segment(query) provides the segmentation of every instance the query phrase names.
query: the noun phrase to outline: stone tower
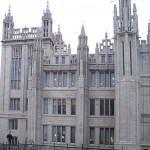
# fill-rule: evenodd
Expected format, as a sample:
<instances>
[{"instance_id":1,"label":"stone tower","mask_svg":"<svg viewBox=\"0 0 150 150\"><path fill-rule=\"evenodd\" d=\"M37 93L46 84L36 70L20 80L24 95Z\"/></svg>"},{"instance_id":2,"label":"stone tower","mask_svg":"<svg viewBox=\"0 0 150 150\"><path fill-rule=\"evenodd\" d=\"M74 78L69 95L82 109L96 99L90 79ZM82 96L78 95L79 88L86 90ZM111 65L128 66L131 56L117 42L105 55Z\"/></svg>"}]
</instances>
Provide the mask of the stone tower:
<instances>
[{"instance_id":1,"label":"stone tower","mask_svg":"<svg viewBox=\"0 0 150 150\"><path fill-rule=\"evenodd\" d=\"M88 39L85 33L85 30L83 25L82 24L81 32L78 38L77 59L78 57L78 81L79 85L77 95L77 107L80 107L79 111L77 112L78 114L78 120L82 120L78 126L80 133L79 132L80 137L78 142L79 142L80 146L83 142L83 145L87 145L87 142L85 137L87 137L87 125L88 121L87 118L88 112L87 114L88 108L88 103L87 99L88 95L88 73L88 56L89 50L87 45L87 41Z\"/></svg>"},{"instance_id":2,"label":"stone tower","mask_svg":"<svg viewBox=\"0 0 150 150\"><path fill-rule=\"evenodd\" d=\"M115 5L114 10L114 48L116 55L115 53L116 59L115 57L116 63L115 61L116 66L115 70L116 82L116 130L115 128L116 134L116 139L115 148L119 149L124 148L130 150L139 150L142 148L139 146L140 138L140 122L139 99L139 69L138 71L139 65L138 61L139 54L138 45L139 47L138 25L138 18L135 5L134 3L133 11L133 15L131 15L131 0L120 0L119 3L119 16L117 16L117 8Z\"/></svg>"},{"instance_id":3,"label":"stone tower","mask_svg":"<svg viewBox=\"0 0 150 150\"><path fill-rule=\"evenodd\" d=\"M7 40L12 38L11 37L13 32L14 25L13 18L11 15L11 10L9 5L9 9L7 15L5 13L5 18L3 20L3 35L2 36L3 40Z\"/></svg>"}]
</instances>

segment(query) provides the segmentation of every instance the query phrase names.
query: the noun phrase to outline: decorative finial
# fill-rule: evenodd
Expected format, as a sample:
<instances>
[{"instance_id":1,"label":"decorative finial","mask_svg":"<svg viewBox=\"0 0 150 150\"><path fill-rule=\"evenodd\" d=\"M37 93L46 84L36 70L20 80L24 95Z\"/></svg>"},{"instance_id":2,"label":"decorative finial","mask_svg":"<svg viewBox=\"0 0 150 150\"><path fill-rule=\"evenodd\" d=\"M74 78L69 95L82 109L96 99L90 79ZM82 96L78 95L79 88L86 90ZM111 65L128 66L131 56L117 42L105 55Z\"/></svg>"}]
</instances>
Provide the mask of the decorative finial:
<instances>
[{"instance_id":1,"label":"decorative finial","mask_svg":"<svg viewBox=\"0 0 150 150\"><path fill-rule=\"evenodd\" d=\"M49 7L49 1L47 0L46 12L48 12L46 13L50 12Z\"/></svg>"},{"instance_id":2,"label":"decorative finial","mask_svg":"<svg viewBox=\"0 0 150 150\"><path fill-rule=\"evenodd\" d=\"M58 24L58 33L60 33L60 24Z\"/></svg>"},{"instance_id":3,"label":"decorative finial","mask_svg":"<svg viewBox=\"0 0 150 150\"><path fill-rule=\"evenodd\" d=\"M11 4L9 4L8 15L9 17L11 14Z\"/></svg>"},{"instance_id":4,"label":"decorative finial","mask_svg":"<svg viewBox=\"0 0 150 150\"><path fill-rule=\"evenodd\" d=\"M105 35L105 39L107 39L108 38L107 31L106 31Z\"/></svg>"},{"instance_id":5,"label":"decorative finial","mask_svg":"<svg viewBox=\"0 0 150 150\"><path fill-rule=\"evenodd\" d=\"M134 2L133 7L133 12L136 13L137 11L136 4Z\"/></svg>"},{"instance_id":6,"label":"decorative finial","mask_svg":"<svg viewBox=\"0 0 150 150\"><path fill-rule=\"evenodd\" d=\"M82 25L81 34L81 35L85 35L85 32L84 25Z\"/></svg>"}]
</instances>

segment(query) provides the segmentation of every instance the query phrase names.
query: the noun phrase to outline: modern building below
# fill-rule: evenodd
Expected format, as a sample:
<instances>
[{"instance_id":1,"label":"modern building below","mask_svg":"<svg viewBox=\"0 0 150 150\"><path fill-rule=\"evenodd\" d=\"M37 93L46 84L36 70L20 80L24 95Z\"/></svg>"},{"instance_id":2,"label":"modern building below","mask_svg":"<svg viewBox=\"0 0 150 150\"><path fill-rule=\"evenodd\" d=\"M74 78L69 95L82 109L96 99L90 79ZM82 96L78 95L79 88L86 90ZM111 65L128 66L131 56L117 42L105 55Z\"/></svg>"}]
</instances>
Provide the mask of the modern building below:
<instances>
[{"instance_id":1,"label":"modern building below","mask_svg":"<svg viewBox=\"0 0 150 150\"><path fill-rule=\"evenodd\" d=\"M77 54L71 54L71 48L70 44L65 44L59 25L57 34L53 34L53 19L48 5L42 16L42 27L32 28L14 29L13 15L11 15L10 8L3 21L2 51L1 66L0 106L0 144L7 141L6 134L11 133L13 137L12 144L16 145L18 140L21 143L48 144L55 143L59 145L69 144L69 146L88 147L114 148L120 150L150 150L150 24L148 24L148 29L147 40L139 41L138 16L135 3L131 8L131 0L119 0L119 10L115 4L114 9L113 24L114 34L113 41L106 33L103 40L96 44L94 55L89 53L88 40L83 24L78 40Z\"/></svg>"}]
</instances>

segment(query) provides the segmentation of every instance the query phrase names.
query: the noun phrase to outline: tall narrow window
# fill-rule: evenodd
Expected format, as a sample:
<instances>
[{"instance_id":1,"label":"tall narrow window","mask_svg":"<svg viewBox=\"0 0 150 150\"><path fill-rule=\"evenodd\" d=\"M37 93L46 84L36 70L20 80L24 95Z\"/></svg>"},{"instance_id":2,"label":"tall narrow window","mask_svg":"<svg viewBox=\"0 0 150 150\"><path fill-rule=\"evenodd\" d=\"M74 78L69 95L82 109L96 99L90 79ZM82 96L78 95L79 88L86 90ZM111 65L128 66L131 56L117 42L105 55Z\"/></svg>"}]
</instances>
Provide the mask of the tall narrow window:
<instances>
[{"instance_id":1,"label":"tall narrow window","mask_svg":"<svg viewBox=\"0 0 150 150\"><path fill-rule=\"evenodd\" d=\"M109 128L105 128L105 145L109 145L109 136L110 138L109 133Z\"/></svg>"},{"instance_id":2,"label":"tall narrow window","mask_svg":"<svg viewBox=\"0 0 150 150\"><path fill-rule=\"evenodd\" d=\"M102 98L100 101L100 115L102 115L103 117L104 113L104 100Z\"/></svg>"},{"instance_id":3,"label":"tall narrow window","mask_svg":"<svg viewBox=\"0 0 150 150\"><path fill-rule=\"evenodd\" d=\"M61 87L62 85L62 73L58 73L58 86Z\"/></svg>"},{"instance_id":4,"label":"tall narrow window","mask_svg":"<svg viewBox=\"0 0 150 150\"><path fill-rule=\"evenodd\" d=\"M90 144L94 144L95 140L95 128L94 127L90 127Z\"/></svg>"},{"instance_id":5,"label":"tall narrow window","mask_svg":"<svg viewBox=\"0 0 150 150\"><path fill-rule=\"evenodd\" d=\"M115 81L114 72L111 72L110 75L110 86L113 87L114 87L115 83Z\"/></svg>"},{"instance_id":6,"label":"tall narrow window","mask_svg":"<svg viewBox=\"0 0 150 150\"><path fill-rule=\"evenodd\" d=\"M48 126L47 125L43 125L43 141L48 141Z\"/></svg>"},{"instance_id":7,"label":"tall narrow window","mask_svg":"<svg viewBox=\"0 0 150 150\"><path fill-rule=\"evenodd\" d=\"M114 145L114 128L110 128L110 145Z\"/></svg>"},{"instance_id":8,"label":"tall narrow window","mask_svg":"<svg viewBox=\"0 0 150 150\"><path fill-rule=\"evenodd\" d=\"M26 98L25 103L25 111L28 111L28 98Z\"/></svg>"},{"instance_id":9,"label":"tall narrow window","mask_svg":"<svg viewBox=\"0 0 150 150\"><path fill-rule=\"evenodd\" d=\"M44 37L48 37L48 27L49 29L48 25L48 21L46 20L45 19L43 23L44 25L44 30L43 35Z\"/></svg>"},{"instance_id":10,"label":"tall narrow window","mask_svg":"<svg viewBox=\"0 0 150 150\"><path fill-rule=\"evenodd\" d=\"M101 58L101 63L105 63L105 55L102 55Z\"/></svg>"},{"instance_id":11,"label":"tall narrow window","mask_svg":"<svg viewBox=\"0 0 150 150\"><path fill-rule=\"evenodd\" d=\"M76 73L75 72L71 72L71 86L74 87L76 86Z\"/></svg>"},{"instance_id":12,"label":"tall narrow window","mask_svg":"<svg viewBox=\"0 0 150 150\"><path fill-rule=\"evenodd\" d=\"M125 58L124 53L124 41L122 41L122 54L123 60L122 58L123 62L123 75L125 75L125 61L124 63L125 59L124 56Z\"/></svg>"},{"instance_id":13,"label":"tall narrow window","mask_svg":"<svg viewBox=\"0 0 150 150\"><path fill-rule=\"evenodd\" d=\"M76 101L77 100L73 99L71 101L71 115L76 115Z\"/></svg>"},{"instance_id":14,"label":"tall narrow window","mask_svg":"<svg viewBox=\"0 0 150 150\"><path fill-rule=\"evenodd\" d=\"M63 87L67 87L67 73L63 73Z\"/></svg>"},{"instance_id":15,"label":"tall narrow window","mask_svg":"<svg viewBox=\"0 0 150 150\"><path fill-rule=\"evenodd\" d=\"M61 100L59 98L58 103L58 114L61 114Z\"/></svg>"},{"instance_id":16,"label":"tall narrow window","mask_svg":"<svg viewBox=\"0 0 150 150\"><path fill-rule=\"evenodd\" d=\"M110 86L110 76L109 72L105 72L105 86L108 87Z\"/></svg>"},{"instance_id":17,"label":"tall narrow window","mask_svg":"<svg viewBox=\"0 0 150 150\"><path fill-rule=\"evenodd\" d=\"M63 55L62 60L62 64L65 64L65 57Z\"/></svg>"},{"instance_id":18,"label":"tall narrow window","mask_svg":"<svg viewBox=\"0 0 150 150\"><path fill-rule=\"evenodd\" d=\"M99 144L104 145L105 141L104 130L104 128L100 128L99 140Z\"/></svg>"},{"instance_id":19,"label":"tall narrow window","mask_svg":"<svg viewBox=\"0 0 150 150\"><path fill-rule=\"evenodd\" d=\"M11 75L11 89L17 90L21 89L21 69L22 53L22 47L14 47L12 51L12 60Z\"/></svg>"},{"instance_id":20,"label":"tall narrow window","mask_svg":"<svg viewBox=\"0 0 150 150\"><path fill-rule=\"evenodd\" d=\"M43 108L43 112L44 114L48 114L48 98L45 98L44 101Z\"/></svg>"},{"instance_id":21,"label":"tall narrow window","mask_svg":"<svg viewBox=\"0 0 150 150\"><path fill-rule=\"evenodd\" d=\"M91 72L91 86L94 87L96 86L96 73L95 72Z\"/></svg>"},{"instance_id":22,"label":"tall narrow window","mask_svg":"<svg viewBox=\"0 0 150 150\"><path fill-rule=\"evenodd\" d=\"M106 73L102 72L100 74L100 87L105 87L105 74Z\"/></svg>"},{"instance_id":23,"label":"tall narrow window","mask_svg":"<svg viewBox=\"0 0 150 150\"><path fill-rule=\"evenodd\" d=\"M54 87L57 87L58 83L58 80L57 73L52 74L54 75L53 80Z\"/></svg>"},{"instance_id":24,"label":"tall narrow window","mask_svg":"<svg viewBox=\"0 0 150 150\"><path fill-rule=\"evenodd\" d=\"M90 99L90 115L95 115L95 99Z\"/></svg>"},{"instance_id":25,"label":"tall narrow window","mask_svg":"<svg viewBox=\"0 0 150 150\"><path fill-rule=\"evenodd\" d=\"M110 116L114 116L114 100L110 100Z\"/></svg>"},{"instance_id":26,"label":"tall narrow window","mask_svg":"<svg viewBox=\"0 0 150 150\"><path fill-rule=\"evenodd\" d=\"M107 60L107 61L110 65L113 61L112 60L112 55L108 55Z\"/></svg>"},{"instance_id":27,"label":"tall narrow window","mask_svg":"<svg viewBox=\"0 0 150 150\"><path fill-rule=\"evenodd\" d=\"M55 58L56 60L56 64L59 64L59 57L57 55Z\"/></svg>"},{"instance_id":28,"label":"tall narrow window","mask_svg":"<svg viewBox=\"0 0 150 150\"><path fill-rule=\"evenodd\" d=\"M49 87L50 85L50 72L44 72L44 83L45 87Z\"/></svg>"},{"instance_id":29,"label":"tall narrow window","mask_svg":"<svg viewBox=\"0 0 150 150\"><path fill-rule=\"evenodd\" d=\"M71 127L70 130L70 143L75 143L76 138L75 137L76 133L75 135L76 131L76 128L75 127Z\"/></svg>"},{"instance_id":30,"label":"tall narrow window","mask_svg":"<svg viewBox=\"0 0 150 150\"><path fill-rule=\"evenodd\" d=\"M132 77L132 44L130 40L130 73Z\"/></svg>"},{"instance_id":31,"label":"tall narrow window","mask_svg":"<svg viewBox=\"0 0 150 150\"><path fill-rule=\"evenodd\" d=\"M109 116L109 100L105 100L105 115L108 116Z\"/></svg>"},{"instance_id":32,"label":"tall narrow window","mask_svg":"<svg viewBox=\"0 0 150 150\"><path fill-rule=\"evenodd\" d=\"M64 98L62 101L62 114L66 114L66 100Z\"/></svg>"}]
</instances>

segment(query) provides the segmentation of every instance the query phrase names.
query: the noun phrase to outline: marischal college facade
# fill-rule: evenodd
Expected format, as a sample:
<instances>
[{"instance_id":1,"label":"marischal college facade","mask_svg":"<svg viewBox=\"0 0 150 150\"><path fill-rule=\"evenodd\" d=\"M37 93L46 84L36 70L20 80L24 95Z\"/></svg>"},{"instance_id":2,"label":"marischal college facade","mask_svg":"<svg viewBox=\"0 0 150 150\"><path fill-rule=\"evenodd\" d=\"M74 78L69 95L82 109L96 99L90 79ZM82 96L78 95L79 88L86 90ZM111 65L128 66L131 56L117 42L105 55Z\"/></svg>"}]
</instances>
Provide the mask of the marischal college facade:
<instances>
[{"instance_id":1,"label":"marischal college facade","mask_svg":"<svg viewBox=\"0 0 150 150\"><path fill-rule=\"evenodd\" d=\"M78 40L77 54L71 54L70 45L66 45L62 39L62 35L59 28L56 34L53 33L52 26L53 22L50 10L48 5L42 17L42 27L32 28L15 29L12 15L9 10L3 21L2 53L1 70L0 101L0 143L7 141L6 136L11 131L14 145L19 139L19 143L32 142L36 144L50 144L54 143L62 145L68 143L69 146L75 146L79 147L83 144L84 147L97 147L98 145L102 148L110 148L130 150L150 150L150 25L149 23L147 40L139 41L138 17L135 3L131 12L131 0L119 0L119 6L118 10L115 4L114 8L113 25L114 31L113 44L106 34L101 43L96 44L95 53L89 55L88 38L85 32L83 25Z\"/></svg>"}]
</instances>

